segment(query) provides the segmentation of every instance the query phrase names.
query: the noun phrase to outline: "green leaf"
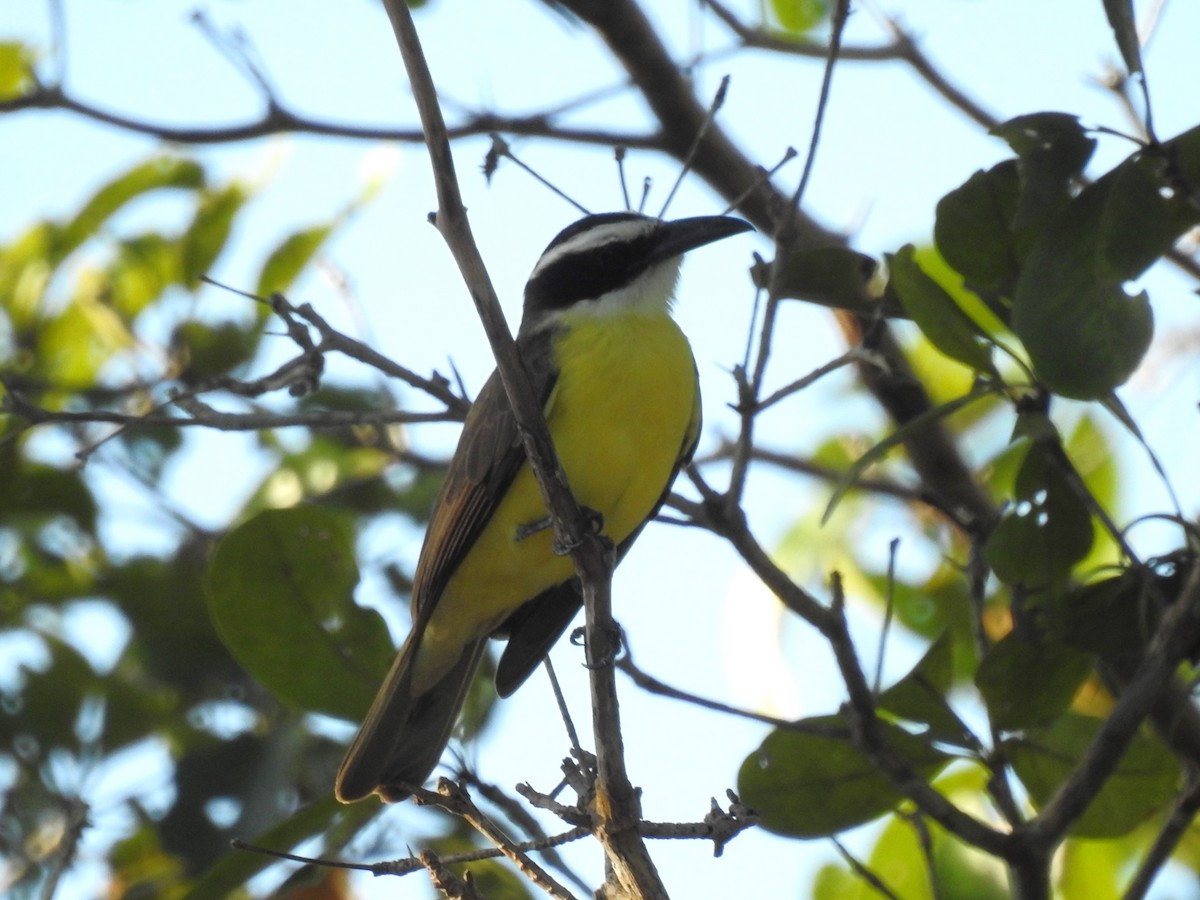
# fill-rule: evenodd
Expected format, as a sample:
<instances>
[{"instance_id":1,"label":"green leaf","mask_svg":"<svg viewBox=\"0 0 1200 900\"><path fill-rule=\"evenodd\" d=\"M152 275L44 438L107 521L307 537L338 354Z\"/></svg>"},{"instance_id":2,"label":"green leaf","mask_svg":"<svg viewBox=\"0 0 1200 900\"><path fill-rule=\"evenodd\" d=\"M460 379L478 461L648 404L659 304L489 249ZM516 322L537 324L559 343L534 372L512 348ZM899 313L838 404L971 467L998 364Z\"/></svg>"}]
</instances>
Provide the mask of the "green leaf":
<instances>
[{"instance_id":1,"label":"green leaf","mask_svg":"<svg viewBox=\"0 0 1200 900\"><path fill-rule=\"evenodd\" d=\"M354 606L351 594L358 579L351 519L326 510L307 506L262 512L229 533L217 546L207 580L210 613L223 642L248 672L282 698L304 709L354 719L364 715L394 651L386 629L379 616Z\"/></svg>"},{"instance_id":2,"label":"green leaf","mask_svg":"<svg viewBox=\"0 0 1200 900\"><path fill-rule=\"evenodd\" d=\"M1076 116L1053 111L1019 116L993 128L991 133L1004 139L1017 155L1021 189L1011 224L1016 229L1037 225L1066 204L1083 169L1095 149L1096 141L1088 137Z\"/></svg>"},{"instance_id":3,"label":"green leaf","mask_svg":"<svg viewBox=\"0 0 1200 900\"><path fill-rule=\"evenodd\" d=\"M1119 281L1136 278L1172 247L1178 238L1200 221L1200 214L1195 205L1186 179L1200 174L1200 129L1195 129L1167 144L1161 151L1150 148L1133 156L1106 177L1107 191L1098 223L1097 246L1097 265L1100 275Z\"/></svg>"},{"instance_id":4,"label":"green leaf","mask_svg":"<svg viewBox=\"0 0 1200 900\"><path fill-rule=\"evenodd\" d=\"M37 372L56 386L67 389L86 389L94 386L102 366L118 352L134 345L134 336L112 309L98 298L102 291L102 285L82 284L78 294L64 311L44 325L37 335Z\"/></svg>"},{"instance_id":5,"label":"green leaf","mask_svg":"<svg viewBox=\"0 0 1200 900\"><path fill-rule=\"evenodd\" d=\"M178 357L181 365L180 378L185 384L197 384L227 372L249 360L258 346L260 334L257 329L251 330L235 323L223 323L215 325L192 321L179 323L172 334L170 342L172 353Z\"/></svg>"},{"instance_id":6,"label":"green leaf","mask_svg":"<svg viewBox=\"0 0 1200 900\"><path fill-rule=\"evenodd\" d=\"M991 647L981 661L975 677L975 682L983 697L993 726L1001 731L1014 731L1053 720L1065 711L1092 670L1093 656L1059 643L1025 639L1012 632Z\"/></svg>"},{"instance_id":7,"label":"green leaf","mask_svg":"<svg viewBox=\"0 0 1200 900\"><path fill-rule=\"evenodd\" d=\"M1079 587L1066 594L1061 604L1056 604L1056 630L1065 642L1082 650L1089 651L1110 659L1143 649L1153 631L1159 616L1136 569L1121 575Z\"/></svg>"},{"instance_id":8,"label":"green leaf","mask_svg":"<svg viewBox=\"0 0 1200 900\"><path fill-rule=\"evenodd\" d=\"M173 156L157 156L137 165L109 182L95 193L79 213L63 228L58 247L60 258L64 257L95 233L104 222L130 201L146 193L163 188L200 188L206 179L203 168L194 161Z\"/></svg>"},{"instance_id":9,"label":"green leaf","mask_svg":"<svg viewBox=\"0 0 1200 900\"><path fill-rule=\"evenodd\" d=\"M743 801L761 813L763 826L772 831L796 837L826 837L868 821L893 809L903 798L854 745L842 716L826 716L802 720L813 725L846 729L846 737L831 737L780 729L774 730L757 750L746 758L739 771L738 791ZM910 734L897 727L879 723L886 739L924 778L932 777L952 759L921 738Z\"/></svg>"},{"instance_id":10,"label":"green leaf","mask_svg":"<svg viewBox=\"0 0 1200 900\"><path fill-rule=\"evenodd\" d=\"M1132 0L1104 0L1105 11L1127 70L1130 75L1140 74L1145 76L1140 55L1140 44L1134 14Z\"/></svg>"},{"instance_id":11,"label":"green leaf","mask_svg":"<svg viewBox=\"0 0 1200 900\"><path fill-rule=\"evenodd\" d=\"M78 749L79 742L76 727L85 698L99 695L101 681L88 661L72 645L42 633L42 638L50 654L50 665L43 670L35 671L23 668L24 686L16 696L5 695L5 703L0 704L0 739L5 747L11 747L18 737L35 737L40 760L44 760L51 750L58 747Z\"/></svg>"},{"instance_id":12,"label":"green leaf","mask_svg":"<svg viewBox=\"0 0 1200 900\"><path fill-rule=\"evenodd\" d=\"M1054 440L1035 440L1031 444L1018 473L1014 502L1004 513L985 545L985 556L997 577L1006 583L1040 589L1059 581L1089 552L1095 537L1089 509L1064 470L1065 461L1059 460L1061 451Z\"/></svg>"},{"instance_id":13,"label":"green leaf","mask_svg":"<svg viewBox=\"0 0 1200 900\"><path fill-rule=\"evenodd\" d=\"M1048 222L1031 249L1013 299L1012 327L1025 344L1039 377L1055 392L1077 399L1101 399L1126 380L1143 357L1152 336L1153 320L1146 294L1128 295L1125 284L1141 275L1148 265L1171 249L1175 240L1200 219L1189 185L1200 181L1200 127L1163 144L1142 150L1084 190Z\"/></svg>"},{"instance_id":14,"label":"green leaf","mask_svg":"<svg viewBox=\"0 0 1200 900\"><path fill-rule=\"evenodd\" d=\"M339 222L334 222L298 230L287 237L269 254L259 273L255 292L257 296L267 298L273 294L286 292L317 253Z\"/></svg>"},{"instance_id":15,"label":"green leaf","mask_svg":"<svg viewBox=\"0 0 1200 900\"><path fill-rule=\"evenodd\" d=\"M974 370L999 376L992 362L990 348L979 339L984 336L975 324L958 305L953 297L924 272L914 257L915 248L910 244L902 247L898 253L888 257L891 285L897 293L904 308L932 344L945 355L966 365Z\"/></svg>"},{"instance_id":16,"label":"green leaf","mask_svg":"<svg viewBox=\"0 0 1200 900\"><path fill-rule=\"evenodd\" d=\"M1157 740L1140 734L1135 736L1113 774L1070 830L1071 835L1082 838L1107 839L1124 835L1151 816L1163 810L1173 797L1180 779L1180 769L1171 753ZM1028 790L1035 807L1041 807L1051 799L1095 739L1104 720L1076 715L1066 715L1051 725L1030 731L1023 737L1006 740L1002 746L1017 775Z\"/></svg>"},{"instance_id":17,"label":"green leaf","mask_svg":"<svg viewBox=\"0 0 1200 900\"><path fill-rule=\"evenodd\" d=\"M0 102L15 100L30 91L36 84L33 68L35 60L33 52L24 44L11 41L0 42Z\"/></svg>"},{"instance_id":18,"label":"green leaf","mask_svg":"<svg viewBox=\"0 0 1200 900\"><path fill-rule=\"evenodd\" d=\"M887 819L865 862L869 870L882 876L895 897L907 900L1012 900L1003 861L970 847L931 820L924 820L922 828L911 818L898 814ZM983 814L981 799L985 796L989 775L982 766L957 767L938 777L933 787L959 809L977 816ZM860 880L860 894L828 894L827 900L882 900L879 894Z\"/></svg>"},{"instance_id":19,"label":"green leaf","mask_svg":"<svg viewBox=\"0 0 1200 900\"><path fill-rule=\"evenodd\" d=\"M775 17L781 28L793 34L803 34L809 31L826 19L829 13L829 0L770 0Z\"/></svg>"},{"instance_id":20,"label":"green leaf","mask_svg":"<svg viewBox=\"0 0 1200 900\"><path fill-rule=\"evenodd\" d=\"M42 312L42 298L57 263L53 250L59 243L60 227L48 222L39 222L26 230L14 241L0 249L0 308L8 314L15 331L34 329Z\"/></svg>"},{"instance_id":21,"label":"green leaf","mask_svg":"<svg viewBox=\"0 0 1200 900\"><path fill-rule=\"evenodd\" d=\"M876 701L879 708L908 721L926 724L930 727L930 734L938 740L969 747L975 743L962 722L947 703L945 696L952 686L954 674L953 641L950 631L946 631L935 640L914 668L898 682L882 692Z\"/></svg>"},{"instance_id":22,"label":"green leaf","mask_svg":"<svg viewBox=\"0 0 1200 900\"><path fill-rule=\"evenodd\" d=\"M110 295L112 306L127 320L133 319L160 296L167 287L182 280L181 259L176 242L158 233L150 232L119 242L114 260L108 268L108 278L111 286Z\"/></svg>"},{"instance_id":23,"label":"green leaf","mask_svg":"<svg viewBox=\"0 0 1200 900\"><path fill-rule=\"evenodd\" d=\"M937 204L934 237L938 250L949 264L975 289L995 291L1004 296L1010 296L1019 274L1019 261L1023 255L1012 229L1019 196L1018 166L1016 160L1006 160L988 170L975 172L963 185L944 196Z\"/></svg>"},{"instance_id":24,"label":"green leaf","mask_svg":"<svg viewBox=\"0 0 1200 900\"><path fill-rule=\"evenodd\" d=\"M10 460L0 455L0 494L3 498L5 527L32 530L59 516L70 516L84 533L94 534L97 512L96 502L79 470L61 470L48 465L21 460Z\"/></svg>"},{"instance_id":25,"label":"green leaf","mask_svg":"<svg viewBox=\"0 0 1200 900\"><path fill-rule=\"evenodd\" d=\"M234 183L217 190L203 191L191 223L180 240L183 281L192 290L200 284L200 277L207 274L227 242L235 216L250 196L243 186Z\"/></svg>"}]
</instances>

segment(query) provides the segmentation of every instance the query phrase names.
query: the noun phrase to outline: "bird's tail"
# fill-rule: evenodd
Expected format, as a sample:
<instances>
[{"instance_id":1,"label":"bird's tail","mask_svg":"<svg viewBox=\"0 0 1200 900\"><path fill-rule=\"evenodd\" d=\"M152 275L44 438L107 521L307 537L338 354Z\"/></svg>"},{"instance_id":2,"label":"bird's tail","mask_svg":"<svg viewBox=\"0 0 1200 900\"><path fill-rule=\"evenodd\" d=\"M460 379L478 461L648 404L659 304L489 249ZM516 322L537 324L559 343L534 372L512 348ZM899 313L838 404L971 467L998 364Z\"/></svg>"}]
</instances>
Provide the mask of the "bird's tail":
<instances>
[{"instance_id":1,"label":"bird's tail","mask_svg":"<svg viewBox=\"0 0 1200 900\"><path fill-rule=\"evenodd\" d=\"M413 664L420 644L419 629L415 629L400 651L348 751L339 770L335 784L335 795L340 802L349 803L377 792L387 802L401 801L411 794L410 786L421 786L436 766L447 743L484 648L485 637L464 646L460 659L433 686L418 696L412 694Z\"/></svg>"}]
</instances>

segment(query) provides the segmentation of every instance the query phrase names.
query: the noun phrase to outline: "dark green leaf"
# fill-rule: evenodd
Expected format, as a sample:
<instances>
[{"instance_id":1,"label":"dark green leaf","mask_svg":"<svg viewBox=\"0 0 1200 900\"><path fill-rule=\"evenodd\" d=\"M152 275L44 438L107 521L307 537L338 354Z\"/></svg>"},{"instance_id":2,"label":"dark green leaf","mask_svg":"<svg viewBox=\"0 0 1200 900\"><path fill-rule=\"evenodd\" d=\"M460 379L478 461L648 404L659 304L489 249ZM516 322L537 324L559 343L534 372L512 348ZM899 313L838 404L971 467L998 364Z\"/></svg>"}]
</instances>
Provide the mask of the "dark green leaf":
<instances>
[{"instance_id":1,"label":"dark green leaf","mask_svg":"<svg viewBox=\"0 0 1200 900\"><path fill-rule=\"evenodd\" d=\"M879 708L906 720L929 725L931 736L938 740L971 747L973 742L964 725L947 703L946 696L954 680L953 641L949 630L936 639L915 667L898 682L882 692L876 701Z\"/></svg>"},{"instance_id":2,"label":"dark green leaf","mask_svg":"<svg viewBox=\"0 0 1200 900\"><path fill-rule=\"evenodd\" d=\"M354 606L351 595L359 577L354 557L354 533L349 518L319 508L307 506L262 512L229 533L217 546L207 581L210 613L222 640L247 671L282 698L302 708L356 720L365 712L394 650L379 616Z\"/></svg>"},{"instance_id":3,"label":"dark green leaf","mask_svg":"<svg viewBox=\"0 0 1200 900\"><path fill-rule=\"evenodd\" d=\"M1174 141L1160 152L1149 150L1136 154L1110 174L1105 204L1099 220L1097 258L1098 274L1120 281L1136 278L1172 247L1177 239L1200 220L1192 193L1195 189L1179 182L1200 173L1200 129L1194 129Z\"/></svg>"},{"instance_id":4,"label":"dark green leaf","mask_svg":"<svg viewBox=\"0 0 1200 900\"><path fill-rule=\"evenodd\" d=\"M52 748L65 747L77 751L79 742L76 729L83 703L88 697L99 697L101 681L90 664L77 649L63 641L42 635L50 655L50 664L43 670L23 670L24 684L19 693L0 704L0 739L5 747L11 747L18 736L37 739L38 759L43 761Z\"/></svg>"},{"instance_id":5,"label":"dark green leaf","mask_svg":"<svg viewBox=\"0 0 1200 900\"><path fill-rule=\"evenodd\" d=\"M1139 569L1131 569L1121 575L1076 588L1068 593L1060 604L1055 605L1056 618L1061 619L1056 625L1064 641L1077 648L1112 658L1143 649L1156 626L1159 614Z\"/></svg>"},{"instance_id":6,"label":"dark green leaf","mask_svg":"<svg viewBox=\"0 0 1200 900\"><path fill-rule=\"evenodd\" d=\"M1017 155L1021 189L1011 224L1016 229L1037 225L1066 204L1083 169L1095 149L1096 140L1089 138L1075 116L1053 112L1043 112L1016 117L992 129L991 133L1004 139Z\"/></svg>"},{"instance_id":7,"label":"dark green leaf","mask_svg":"<svg viewBox=\"0 0 1200 900\"><path fill-rule=\"evenodd\" d=\"M70 516L82 531L89 534L94 532L97 509L95 501L79 470L65 471L48 465L24 461L13 462L0 457L8 465L0 465L0 497L3 497L4 525L26 529L36 528L57 517Z\"/></svg>"},{"instance_id":8,"label":"dark green leaf","mask_svg":"<svg viewBox=\"0 0 1200 900\"><path fill-rule=\"evenodd\" d=\"M974 370L999 376L992 363L990 348L979 339L984 335L947 292L923 271L914 257L915 247L906 244L898 253L888 258L890 281L904 308L932 344L945 355L966 365Z\"/></svg>"},{"instance_id":9,"label":"dark green leaf","mask_svg":"<svg viewBox=\"0 0 1200 900\"><path fill-rule=\"evenodd\" d=\"M1047 223L1031 250L1015 292L1012 325L1029 352L1039 377L1052 389L1065 396L1081 399L1102 399L1129 377L1148 347L1154 325L1146 294L1128 295L1124 285L1141 274L1150 263L1169 250L1179 235L1200 219L1191 187L1200 177L1200 127L1164 144L1140 152L1088 187Z\"/></svg>"},{"instance_id":10,"label":"dark green leaf","mask_svg":"<svg viewBox=\"0 0 1200 900\"><path fill-rule=\"evenodd\" d=\"M1094 532L1089 509L1065 472L1056 443L1049 440L1034 440L1030 447L1018 473L1014 502L1005 512L986 544L986 559L998 578L1009 584L1017 584L1032 588L1041 588L1061 580L1073 566L1087 555L1093 543Z\"/></svg>"},{"instance_id":11,"label":"dark green leaf","mask_svg":"<svg viewBox=\"0 0 1200 900\"><path fill-rule=\"evenodd\" d=\"M233 323L213 325L189 320L177 326L171 337L171 349L180 362L180 379L187 384L196 384L228 372L249 360L257 347L260 334L256 328L252 329Z\"/></svg>"},{"instance_id":12,"label":"dark green leaf","mask_svg":"<svg viewBox=\"0 0 1200 900\"><path fill-rule=\"evenodd\" d=\"M1014 632L1009 634L990 648L979 664L975 680L986 704L993 727L1003 731L1014 731L1053 720L1065 711L1092 669L1093 659L1091 655L1061 644L1048 641L1025 640Z\"/></svg>"},{"instance_id":13,"label":"dark green leaf","mask_svg":"<svg viewBox=\"0 0 1200 900\"><path fill-rule=\"evenodd\" d=\"M1069 832L1076 837L1098 839L1116 838L1127 833L1152 815L1163 810L1172 799L1180 779L1180 769L1171 753L1157 740L1139 734L1135 737L1112 775ZM1077 715L1067 715L1048 726L1030 731L1024 737L1005 740L1004 749L1017 775L1028 790L1035 806L1040 807L1051 799L1096 737L1103 724L1103 720Z\"/></svg>"},{"instance_id":14,"label":"dark green leaf","mask_svg":"<svg viewBox=\"0 0 1200 900\"><path fill-rule=\"evenodd\" d=\"M285 293L302 271L310 262L332 232L337 222L298 230L288 236L269 254L260 271L255 292L260 297L266 298L275 293Z\"/></svg>"},{"instance_id":15,"label":"dark green leaf","mask_svg":"<svg viewBox=\"0 0 1200 900\"><path fill-rule=\"evenodd\" d=\"M207 274L228 240L234 217L248 199L248 193L241 185L234 183L220 189L203 192L191 223L180 240L183 278L185 284L192 290L199 285L201 276Z\"/></svg>"},{"instance_id":16,"label":"dark green leaf","mask_svg":"<svg viewBox=\"0 0 1200 900\"><path fill-rule=\"evenodd\" d=\"M1022 255L1012 229L1019 195L1018 167L1016 160L1005 160L987 171L976 172L962 186L947 194L937 203L934 234L936 246L947 262L975 289L995 291L1004 296L1010 296L1019 273L1019 260Z\"/></svg>"},{"instance_id":17,"label":"dark green leaf","mask_svg":"<svg viewBox=\"0 0 1200 900\"><path fill-rule=\"evenodd\" d=\"M1132 0L1104 0L1104 6L1109 23L1113 30L1116 41L1129 74L1144 74L1140 54L1140 43L1135 20Z\"/></svg>"},{"instance_id":18,"label":"dark green leaf","mask_svg":"<svg viewBox=\"0 0 1200 900\"><path fill-rule=\"evenodd\" d=\"M863 823L890 811L903 798L855 747L846 730L846 737L829 737L779 729L771 733L756 752L749 755L740 768L737 789L743 801L761 813L763 826L769 830L797 837L828 836ZM931 778L952 759L931 746L929 742L895 727L880 723L888 742L926 778ZM827 716L803 720L818 726L847 727L841 716Z\"/></svg>"}]
</instances>

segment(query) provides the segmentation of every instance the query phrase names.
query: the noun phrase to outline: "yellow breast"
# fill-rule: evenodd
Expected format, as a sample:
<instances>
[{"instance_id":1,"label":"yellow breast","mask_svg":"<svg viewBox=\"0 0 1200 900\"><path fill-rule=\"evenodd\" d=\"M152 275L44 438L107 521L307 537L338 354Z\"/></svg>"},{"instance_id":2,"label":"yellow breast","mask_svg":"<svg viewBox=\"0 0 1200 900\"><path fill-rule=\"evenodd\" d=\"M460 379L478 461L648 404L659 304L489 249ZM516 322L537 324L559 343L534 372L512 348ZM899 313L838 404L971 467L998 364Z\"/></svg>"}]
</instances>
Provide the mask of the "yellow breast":
<instances>
[{"instance_id":1,"label":"yellow breast","mask_svg":"<svg viewBox=\"0 0 1200 900\"><path fill-rule=\"evenodd\" d=\"M605 534L617 544L624 540L651 514L671 478L682 448L693 437L699 423L699 400L694 361L686 337L666 313L580 317L570 322L554 347L559 376L544 413L559 457L577 502L603 515ZM547 588L566 580L574 573L570 559L552 554L553 531L547 529L517 541L517 529L545 518L547 514L531 470L523 466L489 524L451 578L426 631L426 642L460 643L490 631L511 611Z\"/></svg>"}]
</instances>

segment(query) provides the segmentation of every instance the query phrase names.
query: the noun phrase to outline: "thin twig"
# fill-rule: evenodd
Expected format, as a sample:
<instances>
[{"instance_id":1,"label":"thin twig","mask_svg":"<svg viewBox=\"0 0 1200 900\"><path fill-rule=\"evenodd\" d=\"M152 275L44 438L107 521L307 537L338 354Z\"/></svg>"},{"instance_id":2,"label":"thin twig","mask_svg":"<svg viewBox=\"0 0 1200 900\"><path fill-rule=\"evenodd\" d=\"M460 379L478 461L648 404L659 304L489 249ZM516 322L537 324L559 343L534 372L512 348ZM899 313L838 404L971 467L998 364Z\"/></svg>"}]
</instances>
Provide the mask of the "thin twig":
<instances>
[{"instance_id":1,"label":"thin twig","mask_svg":"<svg viewBox=\"0 0 1200 900\"><path fill-rule=\"evenodd\" d=\"M418 789L413 792L416 802L436 805L465 820L489 841L533 883L557 900L575 900L575 896L528 856L528 852L522 849L518 843L512 841L486 816L474 804L465 788L447 779L441 778L436 792Z\"/></svg>"}]
</instances>

